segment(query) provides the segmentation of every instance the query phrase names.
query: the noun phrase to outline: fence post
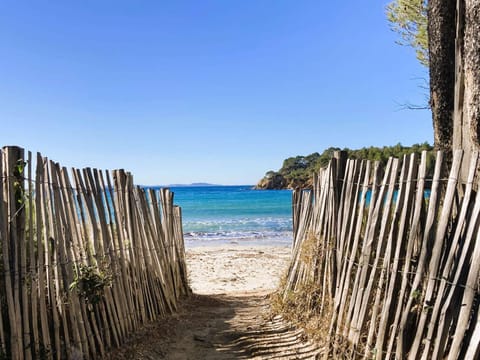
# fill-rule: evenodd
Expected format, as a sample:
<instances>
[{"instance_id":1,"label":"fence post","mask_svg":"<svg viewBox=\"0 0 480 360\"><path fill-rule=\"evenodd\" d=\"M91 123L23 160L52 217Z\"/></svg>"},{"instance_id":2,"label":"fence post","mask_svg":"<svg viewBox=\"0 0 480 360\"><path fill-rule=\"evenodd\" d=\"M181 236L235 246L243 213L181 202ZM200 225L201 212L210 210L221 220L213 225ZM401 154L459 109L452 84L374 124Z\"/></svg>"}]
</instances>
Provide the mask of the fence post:
<instances>
[{"instance_id":1,"label":"fence post","mask_svg":"<svg viewBox=\"0 0 480 360\"><path fill-rule=\"evenodd\" d=\"M347 151L342 150L340 151L334 151L333 157L336 161L335 179L336 185L336 192L338 200L340 199L343 183L343 179L344 179L347 160L348 155Z\"/></svg>"},{"instance_id":2,"label":"fence post","mask_svg":"<svg viewBox=\"0 0 480 360\"><path fill-rule=\"evenodd\" d=\"M295 247L295 241L297 234L298 230L298 226L300 215L301 210L302 192L303 190L299 188L295 188L292 193L292 223L293 231L292 252Z\"/></svg>"},{"instance_id":3,"label":"fence post","mask_svg":"<svg viewBox=\"0 0 480 360\"><path fill-rule=\"evenodd\" d=\"M3 149L3 199L7 205L6 209L6 236L3 240L2 249L6 297L10 327L11 359L19 359L24 357L23 351L22 328L22 320L20 302L20 279L24 278L21 273L20 258L21 247L24 246L25 215L24 176L24 149L16 146L4 146Z\"/></svg>"},{"instance_id":4,"label":"fence post","mask_svg":"<svg viewBox=\"0 0 480 360\"><path fill-rule=\"evenodd\" d=\"M25 198L24 173L25 168L24 149L16 146L5 146L3 149L6 155L6 162L5 170L7 174L5 193L5 199L14 199L15 201L9 204L8 214L9 216L9 230L11 243L15 237L17 241L21 240L24 234L25 226L25 213L24 202ZM17 244L12 243L12 245L18 246L18 242Z\"/></svg>"}]
</instances>

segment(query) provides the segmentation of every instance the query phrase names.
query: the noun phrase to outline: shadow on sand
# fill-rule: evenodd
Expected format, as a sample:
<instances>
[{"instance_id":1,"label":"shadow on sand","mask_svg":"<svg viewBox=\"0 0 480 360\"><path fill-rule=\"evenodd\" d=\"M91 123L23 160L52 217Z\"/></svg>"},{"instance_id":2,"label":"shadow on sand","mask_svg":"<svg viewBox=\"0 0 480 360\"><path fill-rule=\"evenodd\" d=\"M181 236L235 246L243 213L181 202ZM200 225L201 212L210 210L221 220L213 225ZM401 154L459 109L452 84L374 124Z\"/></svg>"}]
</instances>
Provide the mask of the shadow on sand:
<instances>
[{"instance_id":1,"label":"shadow on sand","mask_svg":"<svg viewBox=\"0 0 480 360\"><path fill-rule=\"evenodd\" d=\"M272 317L268 304L268 297L264 294L253 293L237 295L232 294L208 295L194 295L183 300L180 306L181 311L149 326L137 333L133 339L123 347L109 354L108 359L151 359L186 360L209 359L217 360L236 359L315 359L320 351L315 345L305 339L303 332L287 324L278 316Z\"/></svg>"}]
</instances>

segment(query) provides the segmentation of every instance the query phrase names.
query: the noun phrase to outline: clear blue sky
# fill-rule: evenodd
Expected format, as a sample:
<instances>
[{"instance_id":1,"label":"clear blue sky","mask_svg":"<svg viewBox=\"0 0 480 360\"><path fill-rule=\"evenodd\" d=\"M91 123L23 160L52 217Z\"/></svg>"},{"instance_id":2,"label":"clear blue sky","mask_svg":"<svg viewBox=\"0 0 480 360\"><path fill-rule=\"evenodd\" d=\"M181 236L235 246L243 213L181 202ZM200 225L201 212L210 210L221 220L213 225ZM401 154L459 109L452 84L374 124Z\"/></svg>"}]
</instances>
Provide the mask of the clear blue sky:
<instances>
[{"instance_id":1,"label":"clear blue sky","mask_svg":"<svg viewBox=\"0 0 480 360\"><path fill-rule=\"evenodd\" d=\"M399 110L404 102L424 104L426 90L418 88L428 73L416 61L413 50L395 44L396 35L390 31L384 14L387 1L366 1L350 0L337 2L294 0L111 1L95 0L69 1L36 1L2 0L0 7L0 145L14 144L42 154L69 167L125 168L133 172L138 184L156 184L207 182L229 184L253 184L269 170L278 170L286 157L307 154L333 146L354 148L423 142L433 140L430 112Z\"/></svg>"}]
</instances>

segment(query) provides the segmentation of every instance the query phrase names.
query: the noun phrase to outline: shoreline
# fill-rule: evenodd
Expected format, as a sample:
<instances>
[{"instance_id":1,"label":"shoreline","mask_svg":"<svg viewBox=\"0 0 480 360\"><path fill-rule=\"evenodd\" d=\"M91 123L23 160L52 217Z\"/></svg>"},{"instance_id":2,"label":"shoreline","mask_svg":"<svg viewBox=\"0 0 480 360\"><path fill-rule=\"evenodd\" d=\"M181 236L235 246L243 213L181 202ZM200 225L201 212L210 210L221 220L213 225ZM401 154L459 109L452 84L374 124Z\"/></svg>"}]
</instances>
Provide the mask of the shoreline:
<instances>
[{"instance_id":1,"label":"shoreline","mask_svg":"<svg viewBox=\"0 0 480 360\"><path fill-rule=\"evenodd\" d=\"M253 292L270 292L276 290L280 282L281 277L285 274L289 263L291 251L291 245L258 245L221 244L217 245L190 247L186 248L186 259L189 282L193 292L197 294L247 294Z\"/></svg>"}]
</instances>

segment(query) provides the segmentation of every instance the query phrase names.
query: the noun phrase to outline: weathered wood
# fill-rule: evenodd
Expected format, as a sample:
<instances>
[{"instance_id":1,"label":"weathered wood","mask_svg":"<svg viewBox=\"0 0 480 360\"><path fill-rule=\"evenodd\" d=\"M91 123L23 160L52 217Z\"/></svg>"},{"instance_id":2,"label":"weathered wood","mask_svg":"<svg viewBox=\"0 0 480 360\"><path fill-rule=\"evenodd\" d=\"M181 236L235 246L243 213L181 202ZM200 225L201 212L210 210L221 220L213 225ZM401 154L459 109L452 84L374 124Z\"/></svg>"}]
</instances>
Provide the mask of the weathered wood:
<instances>
[{"instance_id":1,"label":"weathered wood","mask_svg":"<svg viewBox=\"0 0 480 360\"><path fill-rule=\"evenodd\" d=\"M20 248L20 270L21 292L21 301L23 336L23 348L24 358L28 360L32 358L31 350L33 346L30 329L30 314L31 308L29 303L30 299L28 295L29 285L27 281L28 275L27 255L32 253L27 254L27 249L29 249L29 245L32 241L32 231L33 223L31 211L32 207L31 194L32 196L32 186L31 181L28 181L31 175L31 161L32 157L31 152L28 152L26 163L27 167L24 167L23 172L24 179L21 181L27 180L28 186L28 190L23 197L23 205L28 207L28 214L25 210L25 218L22 220L24 229L20 229L21 232L19 240ZM28 219L26 219L26 215L28 215ZM28 226L27 230L24 228Z\"/></svg>"},{"instance_id":2,"label":"weathered wood","mask_svg":"<svg viewBox=\"0 0 480 360\"><path fill-rule=\"evenodd\" d=\"M413 168L410 163L410 159L405 155L403 159L403 164L399 181L399 187L395 204L395 209L392 218L392 223L388 240L387 250L384 257L383 268L388 274L388 278L384 301L381 313L375 347L377 350L377 359L384 359L385 355L384 351L386 339L391 328L392 318L397 299L394 295L397 289L398 272L400 259L403 255L405 226L406 220L409 216L410 210L410 201L412 196L411 187ZM373 329L368 338L373 339ZM376 319L372 317L372 325ZM390 356L387 350L386 357Z\"/></svg>"},{"instance_id":3,"label":"weathered wood","mask_svg":"<svg viewBox=\"0 0 480 360\"><path fill-rule=\"evenodd\" d=\"M69 286L73 280L72 270L61 265L66 263L66 250L68 247L64 229L66 225L65 219L62 216L64 211L62 204L58 177L59 175L59 165L50 161L51 179L52 219L52 226L53 240L55 244L52 253L53 261L52 263L55 280L55 299L58 310L61 323L62 339L66 349L71 349L70 334L68 321L70 313L67 308L68 301L64 301L69 297L68 292ZM66 355L62 355L60 348L57 351L62 358ZM66 356L69 357L68 353Z\"/></svg>"},{"instance_id":4,"label":"weathered wood","mask_svg":"<svg viewBox=\"0 0 480 360\"><path fill-rule=\"evenodd\" d=\"M113 176L115 192L112 194L112 185L109 174L107 172L107 184L113 204L114 218L116 232L116 236L118 239L118 246L120 258L120 265L123 293L126 299L125 306L126 306L124 315L127 325L127 331L131 331L135 328L134 312L132 284L132 279L130 275L130 268L128 265L127 238L125 227L125 221L123 197L124 175L120 170L113 171Z\"/></svg>"},{"instance_id":5,"label":"weathered wood","mask_svg":"<svg viewBox=\"0 0 480 360\"><path fill-rule=\"evenodd\" d=\"M95 182L97 183L97 201L101 209L103 241L104 256L108 258L109 268L113 274L117 274L118 268L118 257L116 251L117 246L114 237L112 213L105 187L105 183L102 172L94 169ZM119 290L120 286L113 286L106 289L106 300L112 322L113 338L116 347L121 344L121 338L126 335L125 323L120 314L125 310L124 301L124 297Z\"/></svg>"},{"instance_id":6,"label":"weathered wood","mask_svg":"<svg viewBox=\"0 0 480 360\"><path fill-rule=\"evenodd\" d=\"M439 201L440 189L440 180L442 165L443 153L439 151L437 155L433 180L426 222L423 235L421 250L417 266L415 276L401 320L399 330L398 341L404 341L404 334L405 328L410 316L412 315L410 311L414 301L418 300L418 293L420 284L424 278L424 270L428 260L428 253L430 252L434 234L434 225ZM410 352L408 356L416 356L416 353Z\"/></svg>"},{"instance_id":7,"label":"weathered wood","mask_svg":"<svg viewBox=\"0 0 480 360\"><path fill-rule=\"evenodd\" d=\"M458 176L460 169L462 154L461 150L454 151L453 163L448 181L448 185L442 208L442 212L437 226L435 238L430 249L426 246L425 259L428 263L428 278L422 308L425 309L421 313L416 329L416 335L409 354L409 359L415 359L418 355L419 350L423 337L423 333L427 319L427 314L430 314L431 308L433 301L433 296L434 288L437 282L436 277L437 268L442 254L443 243L445 236L445 232L448 225L450 213L456 189ZM428 351L429 341L427 340L426 346Z\"/></svg>"},{"instance_id":8,"label":"weathered wood","mask_svg":"<svg viewBox=\"0 0 480 360\"><path fill-rule=\"evenodd\" d=\"M465 354L465 359L478 359L480 355L480 314L478 311L477 314L474 325L474 330L470 338L470 343L469 341L468 347Z\"/></svg>"},{"instance_id":9,"label":"weathered wood","mask_svg":"<svg viewBox=\"0 0 480 360\"><path fill-rule=\"evenodd\" d=\"M65 168L37 154L35 176L32 170L32 155L28 153L28 171L24 168L22 148L2 148L0 167L2 183L0 191L0 225L1 259L0 286L4 296L2 301L5 311L0 312L0 355L10 359L64 359L95 358L106 353L107 348L120 345L135 328L176 308L178 297L188 293L180 209L174 207L171 193L162 202L162 211L168 215L165 220L167 231L163 232L159 205L154 205L157 215L150 210L145 190L133 187L132 176L123 172L115 181L114 189L107 174L107 187L100 171L94 169L72 170L73 186ZM105 287L98 302L90 303L71 285L87 266L92 271L105 271L109 265L113 270L112 286ZM167 268L170 273L169 277L165 275Z\"/></svg>"},{"instance_id":10,"label":"weathered wood","mask_svg":"<svg viewBox=\"0 0 480 360\"><path fill-rule=\"evenodd\" d=\"M349 335L349 338L352 339L352 345L355 349L359 343L361 330L364 326L367 311L376 279L377 273L380 269L379 265L386 246L385 239L388 229L390 214L390 209L393 198L399 162L398 159L392 159L390 168L385 174L388 179L386 185L388 184L388 189L386 197L386 201L383 196L378 198L377 202L382 204L378 206L383 206L383 210L382 219L380 227L380 231L377 238L375 235L374 229L370 232L368 241L373 243L376 239L377 244L375 252L375 258L372 265L366 264L371 267L368 282L360 300L358 317L356 318ZM377 289L376 293L380 296L381 289L383 289L383 277L384 269L382 265L380 279L377 284ZM377 224L372 224L375 228Z\"/></svg>"},{"instance_id":11,"label":"weathered wood","mask_svg":"<svg viewBox=\"0 0 480 360\"><path fill-rule=\"evenodd\" d=\"M176 246L178 258L177 264L179 268L181 281L182 296L191 293L191 290L188 285L188 277L186 263L185 248L183 232L182 215L182 207L175 205L174 208L174 228L175 226L174 238L176 242Z\"/></svg>"},{"instance_id":12,"label":"weathered wood","mask_svg":"<svg viewBox=\"0 0 480 360\"><path fill-rule=\"evenodd\" d=\"M337 294L340 301L339 316L338 323L343 324L345 313L345 307L349 302L347 298L350 287L351 281L353 265L357 260L357 255L359 244L360 234L363 218L360 214L363 213L368 189L368 183L370 179L370 161L366 164L362 161L358 178L355 180L357 184L353 199L354 206L353 211L349 216L353 218L352 222L351 231L348 238L349 244L353 231L354 226L355 228L355 233L353 236L353 242L347 257L343 263L342 275L340 283L342 287L340 292ZM360 205L357 204L360 193L361 178L365 164L366 167L361 195ZM348 331L349 325L349 320L348 318L344 326L344 337ZM359 215L356 214L357 210Z\"/></svg>"},{"instance_id":13,"label":"weathered wood","mask_svg":"<svg viewBox=\"0 0 480 360\"><path fill-rule=\"evenodd\" d=\"M471 157L470 169L467 179L466 188L464 192L464 196L455 231L441 277L438 293L433 309L427 334L428 344L432 338L436 330L440 335L436 336L432 356L436 358L443 355L443 350L446 342L444 331L442 331L443 319L446 317L439 318L442 307L447 305L447 301L444 306L443 302L447 293L447 289L451 286L450 281L454 280L449 278L454 264L454 260L458 251L462 235L468 225L467 213L471 204L471 196L473 187L473 183L476 172L479 152L475 152ZM428 353L428 347L425 347L424 354L425 358Z\"/></svg>"},{"instance_id":14,"label":"weathered wood","mask_svg":"<svg viewBox=\"0 0 480 360\"><path fill-rule=\"evenodd\" d=\"M351 329L349 335L351 341L354 337L356 332L360 331L357 326L358 319L360 314L360 310L362 306L363 295L366 288L368 279L367 278L371 271L370 260L374 239L378 226L378 220L383 204L383 200L391 171L392 159L389 159L385 173L377 197L375 191L372 191L372 195L370 204L370 208L373 209L371 214L365 236L359 263L359 268L360 275L358 281L358 292L352 296L352 304L354 305L352 309L349 313L354 313L351 322Z\"/></svg>"},{"instance_id":15,"label":"weathered wood","mask_svg":"<svg viewBox=\"0 0 480 360\"><path fill-rule=\"evenodd\" d=\"M130 262L133 281L133 289L134 293L133 300L136 311L135 312L135 329L145 320L145 310L144 299L141 292L140 275L141 267L138 256L138 242L135 230L134 216L132 207L134 202L132 198L133 194L133 184L129 173L124 173L125 184L123 189L124 193L124 199L125 203L123 208L126 210L125 217L126 232L130 243L128 247L129 258Z\"/></svg>"},{"instance_id":16,"label":"weathered wood","mask_svg":"<svg viewBox=\"0 0 480 360\"><path fill-rule=\"evenodd\" d=\"M391 313L389 320L391 324L389 327L390 333L387 348L386 358L390 358L392 354L394 343L397 333L397 328L400 314L394 311L397 308L401 308L403 301L403 295L398 297L398 291L401 285L396 283L397 277L401 279L401 268L404 263L405 256L408 249L408 226L407 222L411 219L413 213L415 189L414 179L417 175L417 155L414 153L408 157L408 173L405 186L404 202L397 238L397 247L394 255L390 278L395 280L390 282L389 287L389 299L387 300ZM405 154L404 161L407 162L407 157Z\"/></svg>"},{"instance_id":17,"label":"weathered wood","mask_svg":"<svg viewBox=\"0 0 480 360\"><path fill-rule=\"evenodd\" d=\"M99 261L99 269L103 271L109 270L111 260L110 260L108 250L110 246L110 242L104 204L97 169L85 168L83 171L87 187L91 193L96 216L96 226L99 230L99 254L97 254ZM107 287L104 291L104 295L99 303L97 307L103 321L101 325L104 341L107 348L111 348L113 343L118 345L118 325L115 309L111 295L111 288Z\"/></svg>"},{"instance_id":18,"label":"weathered wood","mask_svg":"<svg viewBox=\"0 0 480 360\"><path fill-rule=\"evenodd\" d=\"M397 180L398 170L400 163L399 159L394 159L392 166L392 176L390 180L389 190L387 194L387 199L383 214L382 224L378 240L376 256L372 272L375 272L378 267L380 271L380 277L377 283L377 287L373 289L372 295L375 294L373 313L370 319L369 334L367 341L372 341L373 333L376 332L377 336L375 345L376 351L376 360L384 357L384 342L389 313L389 302L392 298L388 296L388 284L391 275L395 276L397 274L390 274L393 252L395 244L399 213L403 203L404 188L405 162L403 163L399 180ZM397 198L394 202L394 195L397 190L397 183L401 184L397 194ZM383 230L385 231L386 237L382 236ZM384 225L385 218L387 218L386 224ZM374 279L373 275L370 279Z\"/></svg>"},{"instance_id":19,"label":"weathered wood","mask_svg":"<svg viewBox=\"0 0 480 360\"><path fill-rule=\"evenodd\" d=\"M4 221L5 227L4 234L6 234L3 244L2 253L4 262L5 282L6 296L10 329L10 335L11 355L12 359L19 359L22 352L22 326L19 300L18 275L17 243L18 239L18 220L17 216L21 210L17 198L23 194L23 180L14 172L19 161L23 161L23 151L17 147L3 147L3 158L4 164L2 177L6 180L3 189L3 197L2 202L6 201L7 207L6 211L7 221Z\"/></svg>"},{"instance_id":20,"label":"weathered wood","mask_svg":"<svg viewBox=\"0 0 480 360\"><path fill-rule=\"evenodd\" d=\"M44 200L42 210L43 210L42 214L44 229L45 253L45 261L47 280L47 290L46 294L50 309L50 315L53 321L53 335L54 343L53 356L58 360L61 358L61 345L60 332L61 328L59 315L58 302L58 296L57 292L59 287L55 273L57 271L55 255L56 257L56 237L54 233L53 205L50 185L52 182L50 172L49 160L45 158L44 175L45 182L42 187L42 196Z\"/></svg>"},{"instance_id":21,"label":"weathered wood","mask_svg":"<svg viewBox=\"0 0 480 360\"><path fill-rule=\"evenodd\" d=\"M461 301L462 307L461 307L454 333L453 340L449 353L448 359L457 359L460 355L462 343L464 342L466 332L467 332L470 320L472 307L474 306L475 297L478 289L478 280L480 273L480 261L477 260L480 258L480 232L477 228L477 234L475 237L475 241L472 254L471 256L472 260L463 292L463 296Z\"/></svg>"},{"instance_id":22,"label":"weathered wood","mask_svg":"<svg viewBox=\"0 0 480 360\"><path fill-rule=\"evenodd\" d=\"M298 193L298 197L310 196L308 201L296 199L300 209L286 290L302 289L302 284L318 283L322 290L321 300L313 302L311 294L306 293L306 303L317 307L314 312L323 314L324 304L333 304L328 313L330 325L325 344L324 359L345 355L350 358L379 359L403 358L442 359L477 358L480 352L480 317L478 307L480 264L477 260L480 256L479 218L480 214L480 191L472 201L472 193L479 180L477 176L478 153L472 153L466 187L457 186L462 160L461 152L454 153L449 179L442 179L443 154L438 152L428 200L425 196L425 190L431 183L426 179L427 155L424 151L419 167L415 154L405 159L398 179L398 160L390 159L381 186L364 174L362 186L358 172L352 161L348 161L340 195L336 180L329 184L327 174L335 161L319 172L312 193ZM312 254L301 255L302 246L308 235L314 234L316 243ZM372 196L367 215L363 209L363 190L372 186ZM374 172L373 179L379 179L380 169Z\"/></svg>"},{"instance_id":23,"label":"weathered wood","mask_svg":"<svg viewBox=\"0 0 480 360\"><path fill-rule=\"evenodd\" d=\"M360 280L361 276L366 274L366 271L369 271L368 264L370 255L369 252L371 248L371 244L368 244L367 240L368 232L372 224L373 217L376 199L378 194L379 188L380 171L379 162L374 162L373 178L371 184L369 182L367 186L371 187L367 218L364 231L365 232L362 238L362 245L358 256L357 269L354 280L352 294L347 314L347 320L349 332L352 325L351 322L354 316L353 311L356 305L355 301L357 300L356 296L362 289L365 279ZM345 336L349 336L346 333Z\"/></svg>"},{"instance_id":24,"label":"weathered wood","mask_svg":"<svg viewBox=\"0 0 480 360\"><path fill-rule=\"evenodd\" d=\"M6 207L6 203L4 200L4 181L2 181L2 186L0 189L0 241L2 244L2 252L4 249L3 243L6 242L7 236L7 225L5 220L7 211ZM6 337L9 335L5 333L4 325L3 312L4 311L0 311L0 330L1 350L3 355L7 356L7 341ZM5 179L6 173L4 166L4 159L5 153L3 148L0 153L0 177L2 180ZM6 278L6 274L1 274L0 283L2 290L7 286Z\"/></svg>"},{"instance_id":25,"label":"weathered wood","mask_svg":"<svg viewBox=\"0 0 480 360\"><path fill-rule=\"evenodd\" d=\"M164 311L173 312L173 299L170 297L173 292L170 287L171 283L167 280L168 272L168 265L166 247L160 214L161 214L160 206L158 202L159 195L158 191L150 189L149 193L150 195L149 199L150 199L149 205L154 223L155 232L156 236L153 240L153 244L157 254L157 258L160 265L159 280L158 279L162 298L164 299L163 306Z\"/></svg>"},{"instance_id":26,"label":"weathered wood","mask_svg":"<svg viewBox=\"0 0 480 360\"><path fill-rule=\"evenodd\" d=\"M335 160L336 165L335 168L335 172L333 175L336 180L336 191L339 195L342 190L343 182L345 174L346 167L348 159L348 154L346 151L340 150L342 151L334 151L332 160Z\"/></svg>"},{"instance_id":27,"label":"weathered wood","mask_svg":"<svg viewBox=\"0 0 480 360\"><path fill-rule=\"evenodd\" d=\"M73 190L70 184L66 168L60 169L59 185L62 190L62 195L64 203L63 208L66 236L70 239L67 243L66 259L67 263L77 264L82 262L82 252L80 251L81 243L81 233L76 221L76 214L74 206L74 197ZM89 354L89 346L87 337L87 333L91 333L88 321L84 321L86 314L82 313L82 308L80 305L79 298L68 291L69 295L70 309L70 319L75 342L71 349L81 354ZM75 265L68 268L69 276L69 282L73 281L73 273L76 267Z\"/></svg>"},{"instance_id":28,"label":"weathered wood","mask_svg":"<svg viewBox=\"0 0 480 360\"><path fill-rule=\"evenodd\" d=\"M36 223L36 214L34 206L34 178L32 161L33 157L31 152L28 152L28 171L27 175L28 187L28 199L29 213L28 226L29 230L28 237L28 270L29 272L28 276L31 283L30 286L30 314L31 324L30 349L31 356L35 357L39 350L39 343L40 337L38 327L38 307L37 309L38 277L33 275L36 274L36 257L35 238L34 234Z\"/></svg>"},{"instance_id":29,"label":"weathered wood","mask_svg":"<svg viewBox=\"0 0 480 360\"><path fill-rule=\"evenodd\" d=\"M38 280L38 290L39 308L41 327L42 337L40 343L40 347L48 359L52 359L52 346L49 325L46 300L47 295L45 290L47 280L45 268L45 263L44 248L46 241L42 231L46 227L43 216L44 211L43 207L44 199L43 185L45 181L44 174L45 161L39 153L37 153L37 164L35 185L36 193L35 201L36 219L36 223L38 267L37 266Z\"/></svg>"},{"instance_id":30,"label":"weathered wood","mask_svg":"<svg viewBox=\"0 0 480 360\"><path fill-rule=\"evenodd\" d=\"M138 247L138 260L140 264L141 271L140 272L142 290L141 290L144 299L145 313L145 317L144 321L149 320L153 320L152 314L154 313L152 299L150 284L150 273L146 270L150 268L149 257L147 253L148 245L145 244L145 241L140 241ZM141 238L148 239L148 235L145 231L147 226L140 210L138 206L134 206L135 230L137 238ZM133 198L136 205L140 204L142 195L144 196L143 192L140 187L133 188Z\"/></svg>"},{"instance_id":31,"label":"weathered wood","mask_svg":"<svg viewBox=\"0 0 480 360\"><path fill-rule=\"evenodd\" d=\"M400 303L397 307L395 316L392 327L392 334L396 335L391 337L388 345L387 354L389 357L393 349L393 347L398 334L397 332L402 312L404 299L407 289L409 278L409 272L411 267L414 244L419 231L421 213L424 202L424 192L426 169L427 154L424 150L422 154L417 179L415 199L413 205L413 213L410 225L405 253L405 259L403 269L401 272L401 281L400 290L398 298ZM416 159L416 155L413 153L410 160L409 179L411 172L417 172ZM398 347L398 343L397 341L396 358L404 358L403 350ZM411 186L411 179L407 185Z\"/></svg>"}]
</instances>

